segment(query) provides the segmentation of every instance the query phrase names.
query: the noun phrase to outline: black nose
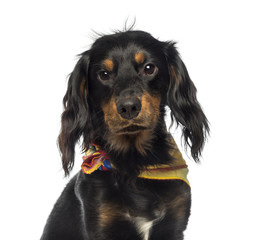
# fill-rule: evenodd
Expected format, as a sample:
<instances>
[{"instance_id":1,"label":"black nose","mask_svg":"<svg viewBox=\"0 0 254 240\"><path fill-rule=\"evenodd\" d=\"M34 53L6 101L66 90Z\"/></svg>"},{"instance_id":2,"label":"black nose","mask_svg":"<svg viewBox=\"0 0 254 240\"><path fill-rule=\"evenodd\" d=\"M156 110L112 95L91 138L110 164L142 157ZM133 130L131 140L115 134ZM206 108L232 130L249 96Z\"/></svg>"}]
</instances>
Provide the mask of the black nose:
<instances>
[{"instance_id":1,"label":"black nose","mask_svg":"<svg viewBox=\"0 0 254 240\"><path fill-rule=\"evenodd\" d=\"M137 98L123 98L125 99L120 99L117 103L117 110L119 114L120 114L122 118L128 119L132 119L138 116L139 113L141 109L141 103L139 99Z\"/></svg>"}]
</instances>

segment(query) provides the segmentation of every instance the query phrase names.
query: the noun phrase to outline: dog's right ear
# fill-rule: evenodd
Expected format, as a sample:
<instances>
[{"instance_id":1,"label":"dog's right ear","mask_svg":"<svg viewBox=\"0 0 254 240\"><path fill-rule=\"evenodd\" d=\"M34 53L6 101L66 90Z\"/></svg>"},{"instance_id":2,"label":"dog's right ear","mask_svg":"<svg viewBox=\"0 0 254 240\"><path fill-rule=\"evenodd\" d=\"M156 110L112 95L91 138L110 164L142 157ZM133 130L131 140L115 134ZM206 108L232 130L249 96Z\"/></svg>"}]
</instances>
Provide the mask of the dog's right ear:
<instances>
[{"instance_id":1,"label":"dog's right ear","mask_svg":"<svg viewBox=\"0 0 254 240\"><path fill-rule=\"evenodd\" d=\"M63 99L64 111L62 115L61 130L58 139L59 148L61 153L62 161L62 165L65 172L65 176L67 176L72 168L73 168L75 155L75 146L82 135L83 137L83 143L82 147L87 148L90 141L91 123L87 98L88 98L88 79L89 57L89 51L82 54L73 71L70 75L68 83L67 91Z\"/></svg>"}]
</instances>

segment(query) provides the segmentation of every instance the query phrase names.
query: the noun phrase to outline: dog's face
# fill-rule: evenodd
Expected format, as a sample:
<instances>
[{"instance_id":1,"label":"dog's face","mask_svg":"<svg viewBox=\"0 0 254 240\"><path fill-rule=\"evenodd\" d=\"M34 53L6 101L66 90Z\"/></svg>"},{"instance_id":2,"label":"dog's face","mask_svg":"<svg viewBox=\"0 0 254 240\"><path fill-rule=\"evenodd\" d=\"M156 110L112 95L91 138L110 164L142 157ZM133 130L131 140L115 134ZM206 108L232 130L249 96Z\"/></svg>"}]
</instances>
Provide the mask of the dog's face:
<instances>
[{"instance_id":1,"label":"dog's face","mask_svg":"<svg viewBox=\"0 0 254 240\"><path fill-rule=\"evenodd\" d=\"M161 48L160 43L149 35L142 33L132 32L124 35L120 34L112 41L110 36L106 36L95 43L93 48L90 53L89 71L88 80L88 96L90 100L90 105L95 106L103 111L104 119L106 126L106 133L105 138L110 146L120 151L128 151L130 144L134 144L140 152L144 154L146 149L149 145L150 140L153 138L153 131L160 117L161 109L160 105L166 105L166 98L169 85L169 73L166 58Z\"/></svg>"},{"instance_id":2,"label":"dog's face","mask_svg":"<svg viewBox=\"0 0 254 240\"><path fill-rule=\"evenodd\" d=\"M141 154L146 155L146 149L151 147L152 140L158 133L159 128L164 128L164 116L166 104L170 107L172 120L183 126L183 132L186 142L191 148L193 157L197 158L204 141L204 129L208 129L207 121L196 99L196 89L189 77L188 73L175 48L173 43L159 41L147 33L139 31L128 31L104 36L95 41L90 50L82 54L80 59L70 77L68 89L64 99L65 110L62 117L62 131L59 137L60 149L63 155L63 163L66 173L72 167L75 144L82 135L84 147L94 141L103 140L112 148L119 152L125 152L133 145Z\"/></svg>"}]
</instances>

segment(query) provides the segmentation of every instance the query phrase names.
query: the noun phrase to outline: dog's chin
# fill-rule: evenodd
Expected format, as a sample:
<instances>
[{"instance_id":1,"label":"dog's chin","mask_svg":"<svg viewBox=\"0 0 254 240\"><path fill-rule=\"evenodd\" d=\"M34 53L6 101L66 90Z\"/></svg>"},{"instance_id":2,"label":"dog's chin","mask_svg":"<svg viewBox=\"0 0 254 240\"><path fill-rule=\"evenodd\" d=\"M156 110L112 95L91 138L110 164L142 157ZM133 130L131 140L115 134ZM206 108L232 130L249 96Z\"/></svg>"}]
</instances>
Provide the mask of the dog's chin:
<instances>
[{"instance_id":1,"label":"dog's chin","mask_svg":"<svg viewBox=\"0 0 254 240\"><path fill-rule=\"evenodd\" d=\"M120 129L116 129L112 131L109 131L107 139L109 145L111 149L120 152L124 153L128 151L129 151L130 147L134 147L137 151L143 155L146 155L146 150L150 148L151 148L151 142L153 138L153 128L145 126L135 125L128 125L130 126L123 127Z\"/></svg>"}]
</instances>

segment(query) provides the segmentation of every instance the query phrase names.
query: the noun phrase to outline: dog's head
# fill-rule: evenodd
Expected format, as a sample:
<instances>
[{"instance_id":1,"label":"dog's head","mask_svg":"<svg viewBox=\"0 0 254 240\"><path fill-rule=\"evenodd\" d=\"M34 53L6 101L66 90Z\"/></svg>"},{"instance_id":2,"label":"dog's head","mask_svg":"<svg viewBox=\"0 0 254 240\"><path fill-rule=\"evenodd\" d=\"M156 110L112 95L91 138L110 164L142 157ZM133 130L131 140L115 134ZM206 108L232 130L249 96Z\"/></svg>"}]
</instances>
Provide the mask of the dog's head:
<instances>
[{"instance_id":1,"label":"dog's head","mask_svg":"<svg viewBox=\"0 0 254 240\"><path fill-rule=\"evenodd\" d=\"M164 120L165 106L169 106L171 110L171 119L182 126L185 142L190 147L193 158L197 161L205 140L205 133L209 130L207 120L196 98L196 89L188 74L187 70L178 53L173 42L163 42L159 41L146 32L138 31L126 31L104 36L95 41L90 50L83 53L70 76L67 92L64 98L64 111L62 117L62 128L59 137L59 144L62 156L64 170L67 174L74 164L74 151L76 142L82 137L84 149L88 147L90 142L97 142L102 143L119 152L125 152L132 147L137 149L140 154L145 155L147 149L151 147L152 140L160 130L165 128Z\"/></svg>"}]
</instances>

